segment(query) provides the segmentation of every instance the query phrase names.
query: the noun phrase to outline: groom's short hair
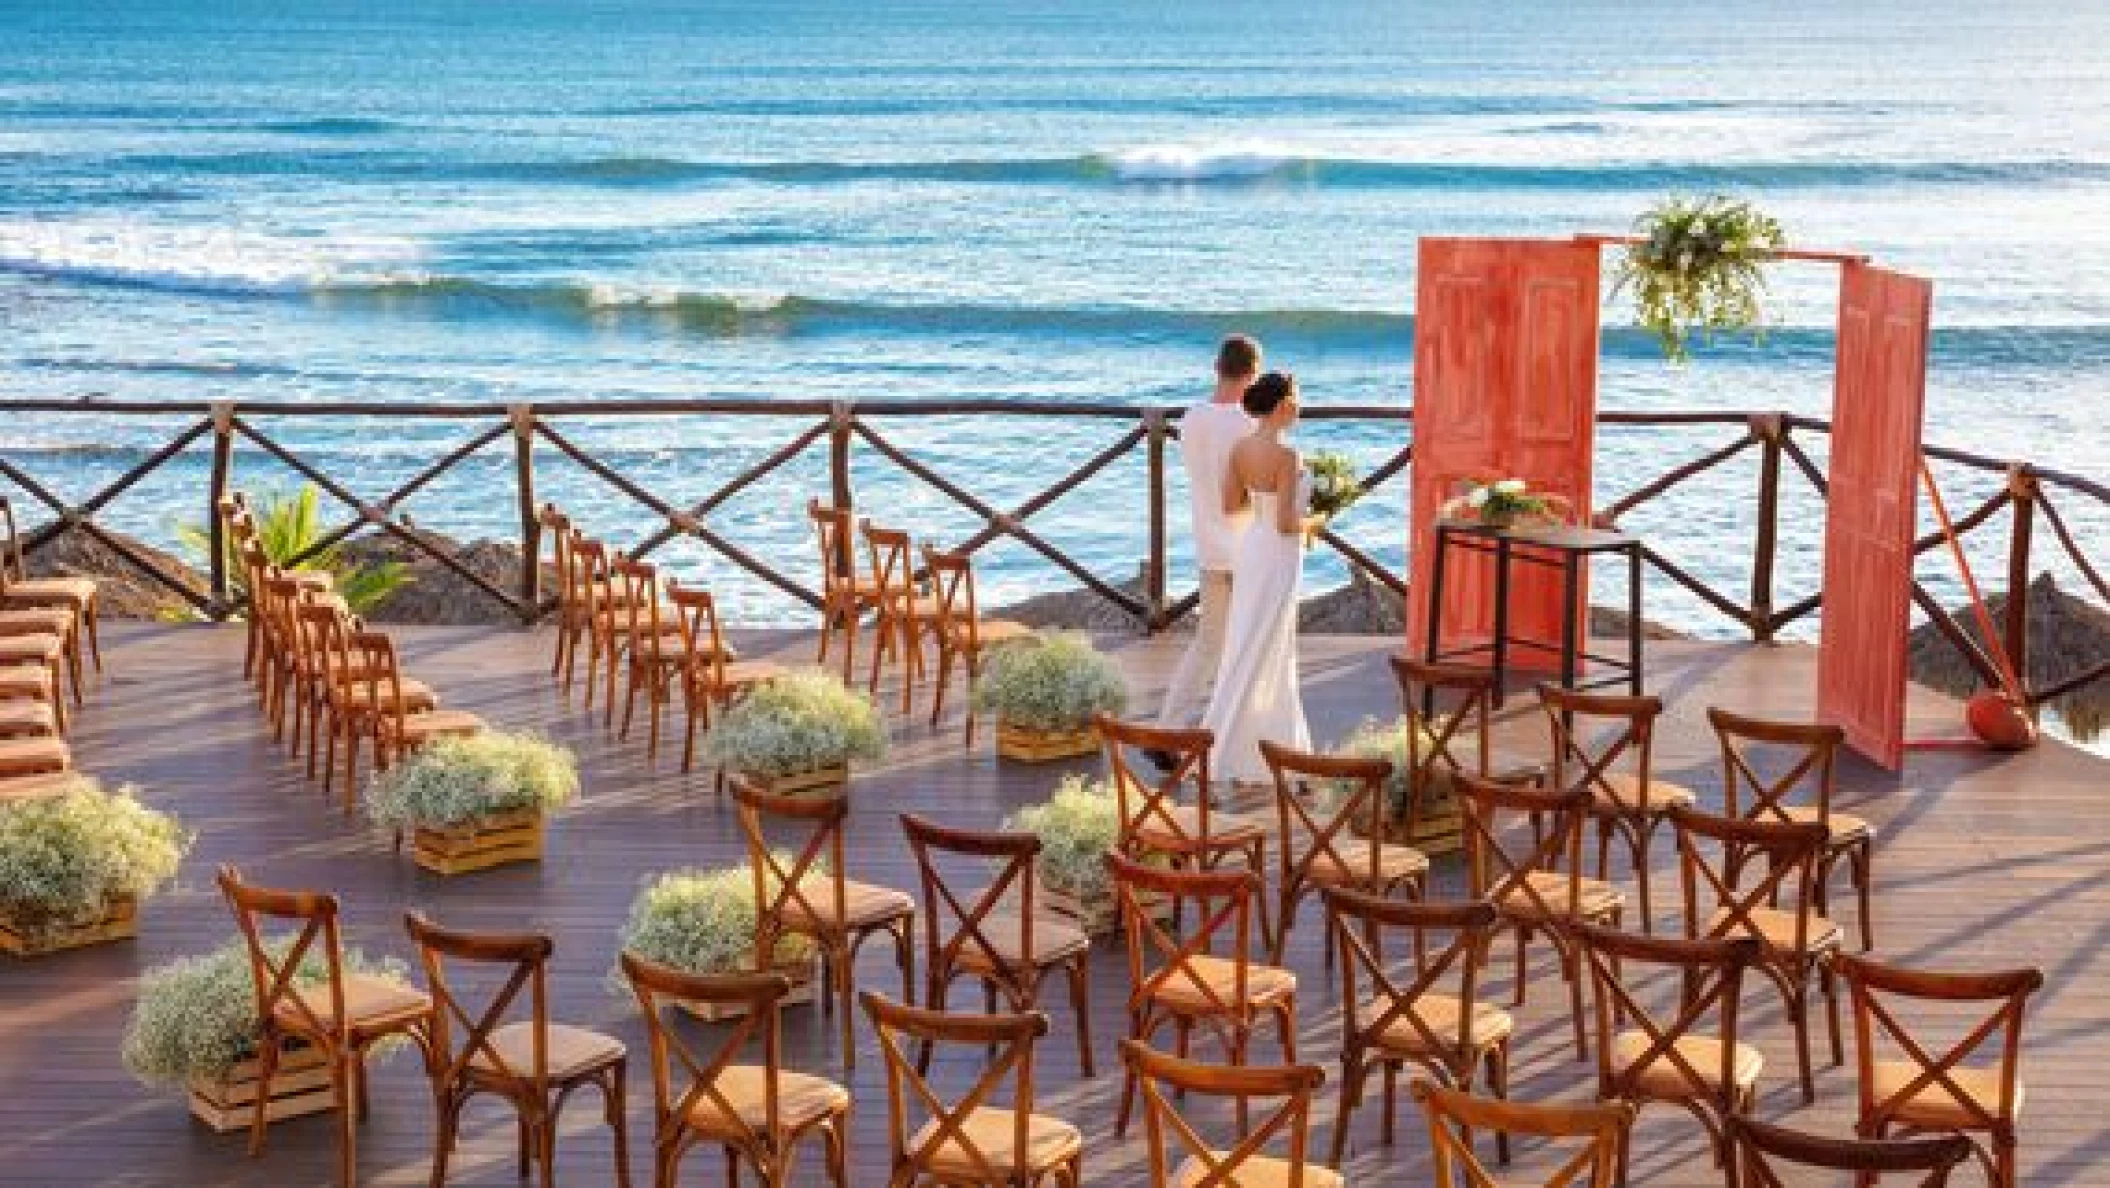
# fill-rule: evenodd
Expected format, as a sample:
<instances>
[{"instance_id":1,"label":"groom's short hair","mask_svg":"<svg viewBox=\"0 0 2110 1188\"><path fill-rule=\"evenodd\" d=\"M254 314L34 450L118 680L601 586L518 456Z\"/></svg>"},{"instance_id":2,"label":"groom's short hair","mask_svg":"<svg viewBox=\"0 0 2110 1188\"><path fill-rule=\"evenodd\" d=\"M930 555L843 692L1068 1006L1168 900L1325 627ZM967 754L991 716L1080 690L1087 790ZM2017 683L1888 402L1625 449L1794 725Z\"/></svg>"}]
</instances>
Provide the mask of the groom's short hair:
<instances>
[{"instance_id":1,"label":"groom's short hair","mask_svg":"<svg viewBox=\"0 0 2110 1188\"><path fill-rule=\"evenodd\" d=\"M1250 379L1258 373L1262 351L1259 343L1251 337L1243 334L1233 334L1224 338L1220 345L1216 362L1216 372L1219 378L1226 380Z\"/></svg>"}]
</instances>

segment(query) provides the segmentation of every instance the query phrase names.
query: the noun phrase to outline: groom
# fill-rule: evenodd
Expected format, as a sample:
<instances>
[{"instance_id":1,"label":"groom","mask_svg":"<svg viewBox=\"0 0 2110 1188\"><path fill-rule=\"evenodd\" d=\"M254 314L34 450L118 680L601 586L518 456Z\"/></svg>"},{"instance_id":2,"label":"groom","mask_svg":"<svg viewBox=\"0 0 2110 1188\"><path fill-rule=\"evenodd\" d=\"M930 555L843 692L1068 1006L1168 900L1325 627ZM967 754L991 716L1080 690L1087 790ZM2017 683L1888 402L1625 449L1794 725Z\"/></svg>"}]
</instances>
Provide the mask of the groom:
<instances>
[{"instance_id":1,"label":"groom","mask_svg":"<svg viewBox=\"0 0 2110 1188\"><path fill-rule=\"evenodd\" d=\"M1189 488L1192 533L1200 576L1199 619L1197 629L1176 670L1157 721L1164 728L1190 728L1199 722L1217 673L1231 600L1232 571L1238 540L1251 518L1251 512L1225 513L1223 491L1232 446L1252 432L1253 423L1241 406L1243 394L1260 372L1262 351L1257 340L1235 333L1220 343L1215 366L1215 386L1211 401L1187 409L1180 422L1180 450Z\"/></svg>"}]
</instances>

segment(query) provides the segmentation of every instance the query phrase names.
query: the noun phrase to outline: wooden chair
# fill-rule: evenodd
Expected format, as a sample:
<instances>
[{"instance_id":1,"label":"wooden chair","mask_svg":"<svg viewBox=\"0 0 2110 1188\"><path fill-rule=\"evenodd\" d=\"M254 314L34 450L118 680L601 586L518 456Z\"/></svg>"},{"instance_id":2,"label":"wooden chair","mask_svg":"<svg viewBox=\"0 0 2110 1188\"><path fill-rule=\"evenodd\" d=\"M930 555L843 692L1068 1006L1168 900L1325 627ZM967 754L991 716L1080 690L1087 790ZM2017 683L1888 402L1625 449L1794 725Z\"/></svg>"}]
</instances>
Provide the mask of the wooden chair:
<instances>
[{"instance_id":1,"label":"wooden chair","mask_svg":"<svg viewBox=\"0 0 2110 1188\"><path fill-rule=\"evenodd\" d=\"M877 627L868 688L876 695L882 663L891 655L902 664L902 709L905 714L913 711L915 686L925 673L924 635L935 632L938 600L922 591L913 568L911 540L907 531L883 528L865 520L859 524L870 562L871 586L876 593Z\"/></svg>"},{"instance_id":2,"label":"wooden chair","mask_svg":"<svg viewBox=\"0 0 2110 1188\"><path fill-rule=\"evenodd\" d=\"M1707 711L1723 753L1725 814L1749 819L1817 823L1826 828L1826 841L1817 876L1817 903L1819 914L1830 915L1830 884L1835 867L1843 860L1858 895L1861 951L1873 949L1872 862L1874 830L1865 818L1832 810L1837 753L1844 742L1844 731L1836 725L1772 721L1742 716L1714 707ZM1806 787L1811 803L1790 803Z\"/></svg>"},{"instance_id":3,"label":"wooden chair","mask_svg":"<svg viewBox=\"0 0 2110 1188\"><path fill-rule=\"evenodd\" d=\"M973 698L987 653L998 646L1033 637L1035 630L1019 622L980 618L971 562L966 554L940 551L927 544L923 548L926 570L930 577L935 609L934 632L938 649L936 683L930 722L935 729L942 713L954 664L963 666L965 683L964 746L973 747L977 716Z\"/></svg>"},{"instance_id":4,"label":"wooden chair","mask_svg":"<svg viewBox=\"0 0 2110 1188\"><path fill-rule=\"evenodd\" d=\"M1885 1138L1895 1134L1936 1133L1985 1134L1986 1146L1973 1139L1973 1148L1996 1188L2017 1186L2018 1117L2025 1096L2020 1070L2024 1008L2045 980L2038 969L2022 969L1976 975L1910 970L1843 953L1835 963L1850 992L1854 1007L1860 1105L1856 1130L1862 1138ZM1967 1007L1992 1008L1955 1043L1939 1051L1908 1028L1897 1008L1904 1004L1944 1004L1944 1014ZM1966 1063L1989 1047L1998 1048L1992 1062ZM1893 1047L1903 1058L1886 1057Z\"/></svg>"},{"instance_id":5,"label":"wooden chair","mask_svg":"<svg viewBox=\"0 0 2110 1188\"><path fill-rule=\"evenodd\" d=\"M1583 787L1589 791L1588 815L1598 828L1598 878L1608 878L1611 846L1615 836L1623 843L1636 877L1641 931L1653 934L1650 843L1671 810L1694 806L1697 797L1688 787L1654 778L1652 760L1655 725L1664 707L1659 698L1577 692L1542 683L1536 690L1548 720L1553 746L1552 784L1559 788ZM1604 736L1592 744L1585 735L1600 731Z\"/></svg>"},{"instance_id":6,"label":"wooden chair","mask_svg":"<svg viewBox=\"0 0 2110 1188\"><path fill-rule=\"evenodd\" d=\"M1373 1070L1384 1072L1383 1142L1393 1143L1399 1071L1411 1065L1423 1069L1443 1084L1470 1091L1484 1068L1489 1089L1500 1098L1508 1095L1510 1043L1517 1027L1512 1014L1477 998L1477 970L1498 922L1497 911L1489 902L1413 903L1348 889L1328 888L1325 894L1330 927L1341 955L1343 1079L1331 1150L1331 1163L1339 1167L1345 1153L1348 1126ZM1388 938L1410 935L1416 956L1413 968L1397 973L1387 959ZM1507 1161L1507 1139L1500 1138L1502 1158ZM1432 961L1426 955L1441 946Z\"/></svg>"},{"instance_id":7,"label":"wooden chair","mask_svg":"<svg viewBox=\"0 0 2110 1188\"><path fill-rule=\"evenodd\" d=\"M403 1036L418 1046L430 1071L437 1064L430 1037L434 1007L426 994L381 977L347 972L343 961L336 896L321 893L272 890L246 883L235 866L222 865L216 880L236 919L248 951L257 1006L259 1067L249 1145L252 1158L261 1152L265 1138L272 1083L284 1044L309 1044L320 1051L329 1070L340 1121L339 1181L347 1188L356 1183L356 1125L369 1112L364 1060L368 1050L383 1039ZM299 924L290 946L267 942L262 931L271 920ZM311 957L322 962L325 986L303 988L295 975Z\"/></svg>"},{"instance_id":8,"label":"wooden chair","mask_svg":"<svg viewBox=\"0 0 2110 1188\"><path fill-rule=\"evenodd\" d=\"M613 574L614 552L606 543L576 533L571 546L574 595L582 608L587 644L584 705L589 711L593 708L596 684L604 682L603 728L612 728L619 655L625 639L627 610Z\"/></svg>"},{"instance_id":9,"label":"wooden chair","mask_svg":"<svg viewBox=\"0 0 2110 1188\"><path fill-rule=\"evenodd\" d=\"M1114 879L1127 942L1130 989L1127 1004L1130 1039L1146 1043L1168 1023L1174 1028L1177 1052L1185 1057L1197 1027L1206 1027L1223 1042L1230 1065L1245 1065L1254 1031L1270 1016L1276 1024L1286 1063L1296 1063L1295 1003L1297 980L1291 971L1251 961L1253 906L1261 891L1258 875L1250 871L1192 871L1144 865L1114 852L1106 858ZM1175 937L1147 910L1159 903L1171 903L1176 915L1191 907L1198 923ZM1125 1135L1137 1078L1131 1066L1124 1083L1115 1134Z\"/></svg>"},{"instance_id":10,"label":"wooden chair","mask_svg":"<svg viewBox=\"0 0 2110 1188\"><path fill-rule=\"evenodd\" d=\"M1731 1188L1735 1188L1736 1172L1725 1129L1728 1117L1750 1113L1764 1066L1763 1055L1739 1039L1740 994L1745 971L1760 959L1760 942L1748 937L1702 940L1655 937L1584 923L1571 925L1595 985L1599 1099L1631 1102L1637 1111L1653 1101L1678 1106L1699 1119ZM1677 1013L1666 1022L1644 1006L1627 981L1631 967L1675 972L1680 984ZM1621 1149L1620 1182L1627 1182L1627 1150ZM1717 1022L1713 1034L1703 1034L1703 1025L1711 1013Z\"/></svg>"},{"instance_id":11,"label":"wooden chair","mask_svg":"<svg viewBox=\"0 0 2110 1188\"><path fill-rule=\"evenodd\" d=\"M1423 662L1396 655L1388 660L1400 692L1402 709L1408 725L1408 802L1400 817L1407 839L1423 836L1435 814L1431 811L1435 789L1446 785L1454 788L1459 775L1512 782L1532 779L1542 774L1543 767L1512 767L1497 773L1492 747L1492 710L1498 685L1489 669Z\"/></svg>"},{"instance_id":12,"label":"wooden chair","mask_svg":"<svg viewBox=\"0 0 2110 1188\"><path fill-rule=\"evenodd\" d=\"M832 637L839 631L843 638L842 677L847 684L853 677L858 627L864 616L878 607L880 591L870 580L857 576L852 544L853 534L852 514L848 508L833 508L813 499L809 501L808 515L815 529L821 563L823 607L817 664L826 665Z\"/></svg>"},{"instance_id":13,"label":"wooden chair","mask_svg":"<svg viewBox=\"0 0 2110 1188\"><path fill-rule=\"evenodd\" d=\"M8 499L0 496L0 519L4 519L7 540L4 552L0 552L0 609L63 609L72 616L72 635L85 634L94 669L99 675L103 670L99 641L99 597L97 583L91 578L66 576L33 578L27 574L22 540Z\"/></svg>"},{"instance_id":14,"label":"wooden chair","mask_svg":"<svg viewBox=\"0 0 2110 1188\"><path fill-rule=\"evenodd\" d=\"M1121 819L1119 847L1129 857L1163 856L1175 865L1204 870L1220 869L1227 862L1242 864L1258 878L1265 876L1267 835L1265 827L1250 818L1214 807L1209 762L1214 736L1204 729L1169 729L1123 721L1102 712L1096 719ZM1171 766L1154 780L1145 778L1130 762L1131 753L1161 752L1172 759ZM1265 898L1258 905L1260 932L1265 943L1272 935ZM1194 803L1181 803L1181 792L1191 783Z\"/></svg>"},{"instance_id":15,"label":"wooden chair","mask_svg":"<svg viewBox=\"0 0 2110 1188\"><path fill-rule=\"evenodd\" d=\"M704 1142L723 1149L731 1181L737 1185L742 1164L753 1169L766 1188L784 1188L806 1182L794 1175L797 1146L811 1135L823 1141L827 1174L837 1188L847 1185L849 1093L835 1082L782 1068L780 1004L791 988L787 979L771 973L697 977L625 952L619 955L620 965L639 1002L646 1022L655 1095L655 1186L670 1188L677 1183L680 1162L690 1148ZM729 1032L708 1056L689 1044L664 1016L662 1007L676 1003L700 1004L738 1015ZM757 1041L762 1049L763 1064L737 1063ZM676 1091L676 1066L686 1080Z\"/></svg>"},{"instance_id":16,"label":"wooden chair","mask_svg":"<svg viewBox=\"0 0 2110 1188\"><path fill-rule=\"evenodd\" d=\"M1854 1172L1857 1183L1868 1184L1878 1177L1903 1173L1925 1173L1917 1188L1946 1188L1953 1170L1972 1157L1972 1144L1961 1135L1893 1140L1845 1139L1813 1135L1741 1117L1732 1117L1728 1123L1729 1135L1747 1185L1753 1188L1800 1188L1810 1182L1809 1171ZM1798 1169L1783 1179L1783 1168Z\"/></svg>"},{"instance_id":17,"label":"wooden chair","mask_svg":"<svg viewBox=\"0 0 2110 1188\"><path fill-rule=\"evenodd\" d=\"M373 743L376 770L385 771L399 758L439 737L465 737L481 733L487 727L481 717L470 712L434 707L419 709L412 684L402 674L392 638L382 633L367 631L352 633L348 639L356 669L352 687L360 692L351 704L356 708L351 731L368 730ZM347 811L355 794L356 750L348 750L346 795Z\"/></svg>"},{"instance_id":18,"label":"wooden chair","mask_svg":"<svg viewBox=\"0 0 2110 1188\"><path fill-rule=\"evenodd\" d=\"M712 595L706 591L687 589L669 582L667 599L679 617L684 664L681 680L685 718L682 771L692 770L699 720L707 729L714 708L723 708L752 687L785 674L786 668L773 662L736 660L725 638Z\"/></svg>"},{"instance_id":19,"label":"wooden chair","mask_svg":"<svg viewBox=\"0 0 2110 1188\"><path fill-rule=\"evenodd\" d=\"M1275 782L1282 862L1273 951L1275 964L1282 964L1288 936L1301 901L1316 890L1351 887L1381 895L1401 894L1421 898L1430 860L1415 847L1384 842L1386 793L1393 767L1386 760L1316 755L1263 740L1258 746ZM1333 933L1327 932L1327 957L1331 958Z\"/></svg>"},{"instance_id":20,"label":"wooden chair","mask_svg":"<svg viewBox=\"0 0 2110 1188\"><path fill-rule=\"evenodd\" d=\"M736 776L733 787L754 880L757 915L757 966L764 967L783 935L809 936L819 950L829 978L823 1006L839 1010L844 1069L855 1068L854 1008L854 965L858 950L872 936L883 933L892 939L902 975L903 999L914 1002L916 901L899 891L846 878L844 828L849 809L846 798L779 795L764 792ZM771 821L805 834L788 856L770 845L767 827Z\"/></svg>"},{"instance_id":21,"label":"wooden chair","mask_svg":"<svg viewBox=\"0 0 2110 1188\"><path fill-rule=\"evenodd\" d=\"M1130 1083L1141 1081L1149 1139L1150 1181L1153 1188L1276 1188L1342 1188L1347 1182L1338 1172L1313 1164L1308 1155L1310 1106L1326 1075L1320 1066L1291 1063L1280 1066L1223 1066L1198 1063L1158 1052L1139 1040L1124 1040L1122 1050ZM1169 1100L1167 1090L1174 1096L1231 1097L1237 1105L1237 1140L1228 1147L1211 1144ZM1282 1099L1256 1129L1247 1124L1249 1102L1255 1098ZM1264 1154L1268 1144L1280 1134L1287 1148L1283 1156ZM1168 1157L1168 1136L1180 1161L1175 1168Z\"/></svg>"},{"instance_id":22,"label":"wooden chair","mask_svg":"<svg viewBox=\"0 0 2110 1188\"><path fill-rule=\"evenodd\" d=\"M1525 1002L1528 986L1527 947L1533 936L1543 934L1554 947L1570 992L1570 1009L1578 1058L1587 1058L1581 959L1565 928L1576 922L1619 924L1624 914L1624 897L1614 886L1581 875L1581 830L1588 793L1585 788L1553 789L1540 784L1504 783L1461 775L1458 785L1465 811L1465 841L1469 884L1474 894L1494 904L1504 927L1516 932L1515 1005ZM1528 834L1529 846L1519 846L1516 834Z\"/></svg>"},{"instance_id":23,"label":"wooden chair","mask_svg":"<svg viewBox=\"0 0 2110 1188\"><path fill-rule=\"evenodd\" d=\"M1034 1048L1049 1028L1047 1016L1038 1012L968 1015L905 1006L867 990L860 997L877 1034L886 1065L889 1109L890 1188L929 1184L1032 1188L1048 1183L1079 1188L1084 1138L1076 1126L1035 1112ZM931 1046L943 1043L987 1049L978 1077L964 1095L949 1104L923 1076ZM991 1104L1008 1079L1011 1083L1011 1104ZM904 1050L904 1042L915 1044L924 1056L912 1061Z\"/></svg>"},{"instance_id":24,"label":"wooden chair","mask_svg":"<svg viewBox=\"0 0 2110 1188\"><path fill-rule=\"evenodd\" d=\"M1089 1026L1090 937L1073 923L1037 911L1039 837L1029 833L983 833L947 828L914 814L902 814L901 824L919 868L924 911L926 989L924 1005L935 1010L946 1010L950 985L964 974L982 983L986 1013L996 1014L999 998L1011 1013L1038 1011L1042 982L1058 970L1066 975L1075 1016L1080 1067L1087 1078L1096 1075ZM972 861L991 870L990 882L969 901L956 891L938 868L941 855Z\"/></svg>"},{"instance_id":25,"label":"wooden chair","mask_svg":"<svg viewBox=\"0 0 2110 1188\"><path fill-rule=\"evenodd\" d=\"M307 714L307 774L314 779L319 756L325 795L333 788L338 745L343 744L345 757L345 804L348 812L357 793L357 755L363 740L378 739L381 719L403 714L416 715L421 726L429 715L440 714L437 694L426 684L402 674L395 662L392 642L384 635L367 630L334 600L318 600L296 603L292 636L297 657L289 668L295 673L296 714L292 731L298 741L301 713ZM429 723L443 733L475 733L481 722L472 715L447 712ZM385 759L377 740L375 750L377 767Z\"/></svg>"},{"instance_id":26,"label":"wooden chair","mask_svg":"<svg viewBox=\"0 0 2110 1188\"><path fill-rule=\"evenodd\" d=\"M68 682L76 692L84 688L84 675L80 644L73 616L69 610L61 607L23 607L11 609L0 609L0 639L41 636L59 637L66 664Z\"/></svg>"},{"instance_id":27,"label":"wooden chair","mask_svg":"<svg viewBox=\"0 0 2110 1188\"><path fill-rule=\"evenodd\" d=\"M1809 1016L1810 981L1814 978L1825 996L1833 1065L1843 1063L1838 995L1830 958L1843 948L1843 930L1815 910L1815 870L1826 836L1816 822L1786 823L1718 817L1690 809L1674 809L1669 816L1677 835L1687 937L1713 939L1747 935L1761 945L1757 968L1777 987L1796 1037L1799 1072L1805 1103L1815 1103L1816 1094L1810 1059ZM1749 888L1740 886L1740 873L1758 859L1764 872Z\"/></svg>"},{"instance_id":28,"label":"wooden chair","mask_svg":"<svg viewBox=\"0 0 2110 1188\"><path fill-rule=\"evenodd\" d=\"M430 1035L438 1125L431 1179L442 1185L465 1106L478 1094L494 1095L512 1104L519 1121L519 1172L525 1177L531 1161L540 1166L543 1188L553 1185L558 1116L571 1091L584 1085L596 1086L603 1098L606 1120L614 1135L616 1181L626 1188L630 1181L624 1096L627 1051L620 1040L589 1030L549 1021L547 969L554 942L543 934L471 934L441 928L414 910L405 915L405 925L420 954L435 1005ZM500 969L504 980L483 1010L473 1016L447 975L449 962ZM529 1019L505 1022L525 990ZM450 1032L457 1022L464 1031L458 1051Z\"/></svg>"},{"instance_id":29,"label":"wooden chair","mask_svg":"<svg viewBox=\"0 0 2110 1188\"><path fill-rule=\"evenodd\" d=\"M1477 1128L1492 1129L1505 1140L1514 1133L1551 1140L1583 1141L1583 1145L1544 1182L1547 1188L1617 1188L1619 1155L1626 1145L1635 1113L1634 1106L1621 1101L1580 1104L1521 1103L1475 1096L1469 1090L1446 1088L1418 1078L1411 1085L1412 1094L1421 1105L1428 1124L1434 1163L1433 1182L1439 1188L1455 1188L1457 1174L1463 1173L1468 1188L1501 1188L1491 1172L1477 1159L1472 1147L1472 1131Z\"/></svg>"},{"instance_id":30,"label":"wooden chair","mask_svg":"<svg viewBox=\"0 0 2110 1188\"><path fill-rule=\"evenodd\" d=\"M617 557L611 564L621 621L620 658L625 673L622 721L617 738L627 740L640 690L647 696L649 717L647 761L656 764L663 712L673 702L691 667L683 612L664 599L657 568L650 563Z\"/></svg>"},{"instance_id":31,"label":"wooden chair","mask_svg":"<svg viewBox=\"0 0 2110 1188\"><path fill-rule=\"evenodd\" d=\"M564 691L568 694L570 687L571 659L586 628L585 607L581 602L573 579L572 548L576 531L570 519L553 503L546 503L537 511L536 522L539 530L550 542L550 564L557 591L555 635L550 673L552 680L562 679Z\"/></svg>"},{"instance_id":32,"label":"wooden chair","mask_svg":"<svg viewBox=\"0 0 2110 1188\"><path fill-rule=\"evenodd\" d=\"M0 780L12 781L25 778L61 774L72 770L72 758L69 745L60 738L48 737L11 738L0 740Z\"/></svg>"}]
</instances>

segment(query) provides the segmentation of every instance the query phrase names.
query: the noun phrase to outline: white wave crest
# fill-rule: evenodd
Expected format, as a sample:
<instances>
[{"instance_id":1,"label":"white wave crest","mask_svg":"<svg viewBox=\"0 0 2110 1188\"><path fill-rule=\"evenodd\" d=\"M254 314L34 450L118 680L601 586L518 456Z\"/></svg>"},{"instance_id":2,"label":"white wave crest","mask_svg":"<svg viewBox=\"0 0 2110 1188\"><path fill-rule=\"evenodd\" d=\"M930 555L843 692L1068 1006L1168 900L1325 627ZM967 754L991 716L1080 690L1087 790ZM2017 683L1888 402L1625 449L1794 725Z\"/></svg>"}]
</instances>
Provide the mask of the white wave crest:
<instances>
[{"instance_id":1,"label":"white wave crest","mask_svg":"<svg viewBox=\"0 0 2110 1188\"><path fill-rule=\"evenodd\" d=\"M415 242L381 237L338 236L308 237L225 228L118 220L82 221L0 221L0 271L186 291L276 294L301 292L333 285L399 279L423 254Z\"/></svg>"},{"instance_id":2,"label":"white wave crest","mask_svg":"<svg viewBox=\"0 0 2110 1188\"><path fill-rule=\"evenodd\" d=\"M1301 154L1280 144L1255 139L1192 144L1166 143L1135 146L1102 154L1102 158L1118 178L1139 181L1192 181L1262 177L1303 159Z\"/></svg>"}]
</instances>

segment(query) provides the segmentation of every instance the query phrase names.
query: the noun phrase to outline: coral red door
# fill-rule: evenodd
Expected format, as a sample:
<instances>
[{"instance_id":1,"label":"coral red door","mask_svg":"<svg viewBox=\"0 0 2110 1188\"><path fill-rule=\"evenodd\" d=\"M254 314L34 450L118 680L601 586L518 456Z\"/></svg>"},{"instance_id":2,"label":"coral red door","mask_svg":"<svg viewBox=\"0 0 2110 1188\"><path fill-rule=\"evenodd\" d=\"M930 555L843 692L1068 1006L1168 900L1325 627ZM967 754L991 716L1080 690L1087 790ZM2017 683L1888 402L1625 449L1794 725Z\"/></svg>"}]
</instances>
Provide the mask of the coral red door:
<instances>
[{"instance_id":1,"label":"coral red door","mask_svg":"<svg viewBox=\"0 0 2110 1188\"><path fill-rule=\"evenodd\" d=\"M1828 501L1818 691L1818 717L1843 727L1850 745L1884 768L1897 770L1903 759L1907 640L1916 514L1916 476L1920 458L1932 285L1927 280L1863 265L1847 265L1842 275Z\"/></svg>"},{"instance_id":2,"label":"coral red door","mask_svg":"<svg viewBox=\"0 0 2110 1188\"><path fill-rule=\"evenodd\" d=\"M1467 480L1514 477L1569 498L1578 516L1588 518L1590 502L1598 345L1599 250L1593 245L1568 241L1424 239L1420 243L1415 355L1415 426L1411 518L1410 649L1423 654L1434 525L1440 507ZM1483 643L1492 633L1492 565L1455 551L1446 563L1443 647ZM1551 645L1559 644L1560 586L1557 575L1517 566L1510 607L1513 633ZM1555 656L1524 651L1511 653L1518 667L1558 667Z\"/></svg>"}]
</instances>

